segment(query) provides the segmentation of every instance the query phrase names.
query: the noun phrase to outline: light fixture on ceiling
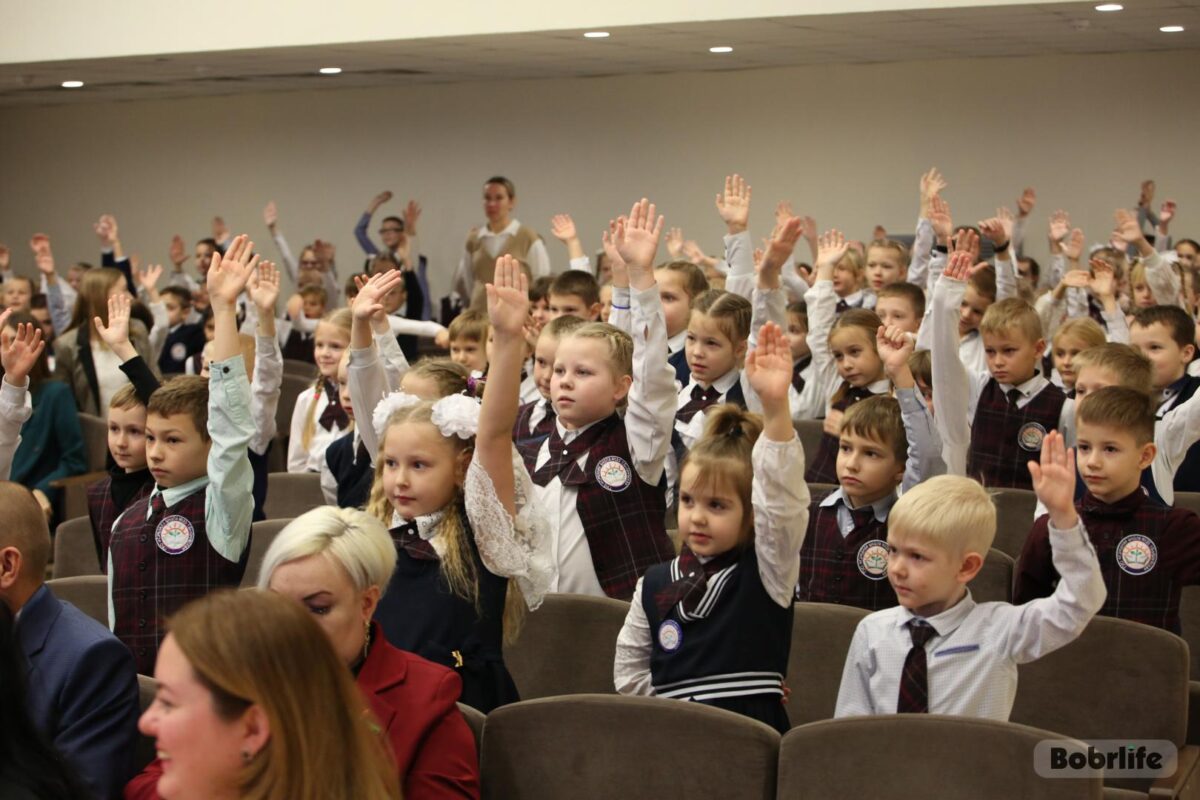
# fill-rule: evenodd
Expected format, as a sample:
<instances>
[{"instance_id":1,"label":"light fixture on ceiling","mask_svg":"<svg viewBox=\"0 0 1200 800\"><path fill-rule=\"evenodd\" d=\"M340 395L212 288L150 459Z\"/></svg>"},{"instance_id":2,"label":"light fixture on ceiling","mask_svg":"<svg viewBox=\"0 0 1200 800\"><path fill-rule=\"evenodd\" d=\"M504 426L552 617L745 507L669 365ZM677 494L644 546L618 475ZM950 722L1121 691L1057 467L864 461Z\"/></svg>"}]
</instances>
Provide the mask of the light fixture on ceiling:
<instances>
[{"instance_id":1,"label":"light fixture on ceiling","mask_svg":"<svg viewBox=\"0 0 1200 800\"><path fill-rule=\"evenodd\" d=\"M610 33L606 31L588 31L583 34L584 38L595 39L601 39L610 37Z\"/></svg>"},{"instance_id":2,"label":"light fixture on ceiling","mask_svg":"<svg viewBox=\"0 0 1200 800\"><path fill-rule=\"evenodd\" d=\"M1183 26L1179 25L1167 25L1159 28L1160 31L1166 33L1175 33L1182 32L1185 30Z\"/></svg>"},{"instance_id":3,"label":"light fixture on ceiling","mask_svg":"<svg viewBox=\"0 0 1200 800\"><path fill-rule=\"evenodd\" d=\"M75 80L68 80L61 83L62 88L74 89L83 87L85 85L83 81Z\"/></svg>"},{"instance_id":4,"label":"light fixture on ceiling","mask_svg":"<svg viewBox=\"0 0 1200 800\"><path fill-rule=\"evenodd\" d=\"M319 73L325 75L334 75L342 73L342 68L338 67L323 67L319 69Z\"/></svg>"},{"instance_id":5,"label":"light fixture on ceiling","mask_svg":"<svg viewBox=\"0 0 1200 800\"><path fill-rule=\"evenodd\" d=\"M1115 12L1124 10L1124 6L1117 3L1103 3L1105 4L1096 5L1095 10L1099 12Z\"/></svg>"},{"instance_id":6,"label":"light fixture on ceiling","mask_svg":"<svg viewBox=\"0 0 1200 800\"><path fill-rule=\"evenodd\" d=\"M730 46L716 46L708 48L710 53L720 54L733 52L733 48Z\"/></svg>"}]
</instances>

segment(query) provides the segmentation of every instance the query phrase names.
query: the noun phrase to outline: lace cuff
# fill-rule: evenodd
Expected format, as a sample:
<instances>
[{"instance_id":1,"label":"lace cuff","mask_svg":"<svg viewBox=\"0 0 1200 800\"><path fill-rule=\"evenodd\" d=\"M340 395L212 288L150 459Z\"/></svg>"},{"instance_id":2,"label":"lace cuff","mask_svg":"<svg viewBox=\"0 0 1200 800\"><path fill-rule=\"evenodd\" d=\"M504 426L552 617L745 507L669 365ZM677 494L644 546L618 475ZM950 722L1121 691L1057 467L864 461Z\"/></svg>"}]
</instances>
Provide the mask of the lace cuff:
<instances>
[{"instance_id":1,"label":"lace cuff","mask_svg":"<svg viewBox=\"0 0 1200 800\"><path fill-rule=\"evenodd\" d=\"M549 526L547 520L533 502L532 482L521 458L514 447L512 451L514 478L514 505L517 512L515 520L508 513L499 499L490 476L474 460L469 466L464 484L465 506L479 552L485 566L496 575L516 579L529 610L536 610L541 604L553 578L549 547Z\"/></svg>"}]
</instances>

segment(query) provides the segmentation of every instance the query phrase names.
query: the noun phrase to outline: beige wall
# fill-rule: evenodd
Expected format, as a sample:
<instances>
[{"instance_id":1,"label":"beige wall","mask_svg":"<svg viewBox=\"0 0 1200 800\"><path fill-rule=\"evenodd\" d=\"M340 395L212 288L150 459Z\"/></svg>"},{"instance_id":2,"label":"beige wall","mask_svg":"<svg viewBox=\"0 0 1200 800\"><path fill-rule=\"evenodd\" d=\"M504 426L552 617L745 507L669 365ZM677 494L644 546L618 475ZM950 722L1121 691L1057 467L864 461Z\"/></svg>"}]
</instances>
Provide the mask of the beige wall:
<instances>
[{"instance_id":1,"label":"beige wall","mask_svg":"<svg viewBox=\"0 0 1200 800\"><path fill-rule=\"evenodd\" d=\"M520 218L548 235L548 217L557 210L573 212L592 249L606 220L647 193L674 223L713 252L723 230L711 204L726 171L741 171L754 185L753 233L767 235L775 202L784 196L829 225L863 238L877 222L895 231L910 231L917 211L916 177L931 164L940 165L951 183L947 195L959 220L976 220L1032 182L1040 192L1032 251L1041 255L1045 215L1055 207L1069 208L1092 242L1107 236L1112 208L1135 201L1139 179L1152 176L1180 205L1179 234L1200 235L1200 171L1194 153L1200 74L1187 53L932 62L574 80L521 81L319 93L284 93L137 103L6 109L0 132L0 240L14 246L19 271L33 268L23 243L34 230L52 234L60 261L95 257L90 222L103 211L118 214L127 248L161 262L172 232L192 240L206 234L208 218L220 212L236 230L249 230L270 253L259 209L275 198L293 245L317 237L334 240L345 267L358 262L351 226L368 199L383 187L423 202L422 243L434 266L436 289L445 290L467 229L481 220L480 181L492 173L506 173L518 183ZM548 243L557 264L566 262L562 247Z\"/></svg>"}]
</instances>

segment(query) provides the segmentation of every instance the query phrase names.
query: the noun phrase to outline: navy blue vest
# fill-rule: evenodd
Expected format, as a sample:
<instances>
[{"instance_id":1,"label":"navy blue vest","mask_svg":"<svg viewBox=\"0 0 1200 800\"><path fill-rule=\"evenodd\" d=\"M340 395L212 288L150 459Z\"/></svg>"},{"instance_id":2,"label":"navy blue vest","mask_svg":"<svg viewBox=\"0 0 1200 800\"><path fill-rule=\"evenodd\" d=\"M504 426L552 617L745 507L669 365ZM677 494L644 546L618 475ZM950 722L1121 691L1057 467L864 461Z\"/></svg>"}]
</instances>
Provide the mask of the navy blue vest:
<instances>
[{"instance_id":1,"label":"navy blue vest","mask_svg":"<svg viewBox=\"0 0 1200 800\"><path fill-rule=\"evenodd\" d=\"M189 357L201 353L206 343L203 326L199 324L182 324L177 329L166 336L158 362L159 371L164 375L185 373L186 364Z\"/></svg>"},{"instance_id":2,"label":"navy blue vest","mask_svg":"<svg viewBox=\"0 0 1200 800\"><path fill-rule=\"evenodd\" d=\"M690 369L687 362L686 355L686 348L681 348L680 350L668 355L668 363L674 368L676 380L680 382L681 386L686 386L690 381Z\"/></svg>"},{"instance_id":3,"label":"navy blue vest","mask_svg":"<svg viewBox=\"0 0 1200 800\"><path fill-rule=\"evenodd\" d=\"M1176 473L1173 486L1176 492L1195 492L1200 491L1200 442L1191 446ZM1172 386L1178 388L1178 396L1171 409L1177 408L1191 398L1200 387L1200 378L1186 375ZM1143 476L1143 485L1145 485L1146 476Z\"/></svg>"},{"instance_id":4,"label":"navy blue vest","mask_svg":"<svg viewBox=\"0 0 1200 800\"><path fill-rule=\"evenodd\" d=\"M350 432L334 441L326 450L326 462L337 483L337 494L338 506L342 508L361 508L365 506L369 498L374 478L374 470L364 445L359 445L358 459L355 461L354 432Z\"/></svg>"}]
</instances>

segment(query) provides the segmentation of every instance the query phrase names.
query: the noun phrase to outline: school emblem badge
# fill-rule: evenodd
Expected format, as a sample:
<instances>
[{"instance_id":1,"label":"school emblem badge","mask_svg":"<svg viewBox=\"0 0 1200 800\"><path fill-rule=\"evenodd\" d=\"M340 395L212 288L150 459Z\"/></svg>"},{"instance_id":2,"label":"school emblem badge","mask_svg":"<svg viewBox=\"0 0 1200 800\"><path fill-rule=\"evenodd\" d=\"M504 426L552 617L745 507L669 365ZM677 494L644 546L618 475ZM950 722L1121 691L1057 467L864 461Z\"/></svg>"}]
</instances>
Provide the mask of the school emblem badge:
<instances>
[{"instance_id":1,"label":"school emblem badge","mask_svg":"<svg viewBox=\"0 0 1200 800\"><path fill-rule=\"evenodd\" d=\"M682 639L682 629L679 623L673 620L666 620L659 625L658 636L659 643L663 650L667 652L674 652L680 647Z\"/></svg>"},{"instance_id":2,"label":"school emblem badge","mask_svg":"<svg viewBox=\"0 0 1200 800\"><path fill-rule=\"evenodd\" d=\"M1022 426L1018 434L1018 442L1021 448L1031 452L1040 450L1047 431L1041 424L1035 422L1031 422Z\"/></svg>"},{"instance_id":3,"label":"school emblem badge","mask_svg":"<svg viewBox=\"0 0 1200 800\"><path fill-rule=\"evenodd\" d=\"M173 361L183 361L187 356L187 350L186 345L182 342L177 342L171 346L170 355Z\"/></svg>"},{"instance_id":4,"label":"school emblem badge","mask_svg":"<svg viewBox=\"0 0 1200 800\"><path fill-rule=\"evenodd\" d=\"M595 476L600 485L611 492L619 492L624 490L632 484L632 469L628 463L618 456L608 456L599 461L595 469Z\"/></svg>"},{"instance_id":5,"label":"school emblem badge","mask_svg":"<svg viewBox=\"0 0 1200 800\"><path fill-rule=\"evenodd\" d=\"M194 528L191 522L183 516L173 515L164 519L158 524L155 534L155 541L160 550L169 555L179 555L189 550L193 543L195 538Z\"/></svg>"},{"instance_id":6,"label":"school emblem badge","mask_svg":"<svg viewBox=\"0 0 1200 800\"><path fill-rule=\"evenodd\" d=\"M1115 555L1119 567L1128 574L1136 576L1144 575L1152 570L1157 560L1157 548L1153 541L1144 536L1135 534L1124 537L1117 545Z\"/></svg>"},{"instance_id":7,"label":"school emblem badge","mask_svg":"<svg viewBox=\"0 0 1200 800\"><path fill-rule=\"evenodd\" d=\"M857 565L862 575L871 580L882 580L886 578L889 551L886 541L876 539L866 542L859 550L857 556Z\"/></svg>"}]
</instances>

